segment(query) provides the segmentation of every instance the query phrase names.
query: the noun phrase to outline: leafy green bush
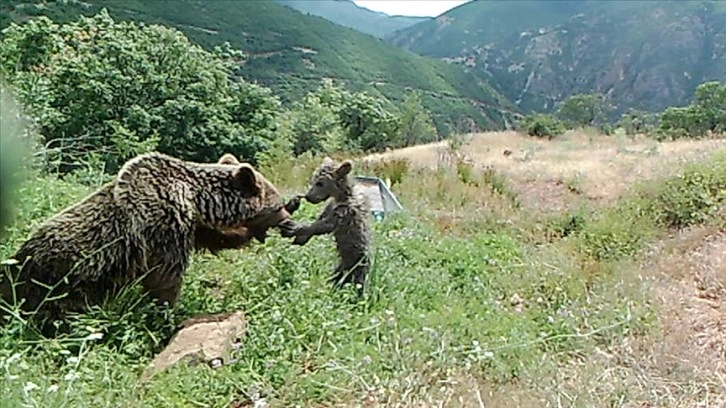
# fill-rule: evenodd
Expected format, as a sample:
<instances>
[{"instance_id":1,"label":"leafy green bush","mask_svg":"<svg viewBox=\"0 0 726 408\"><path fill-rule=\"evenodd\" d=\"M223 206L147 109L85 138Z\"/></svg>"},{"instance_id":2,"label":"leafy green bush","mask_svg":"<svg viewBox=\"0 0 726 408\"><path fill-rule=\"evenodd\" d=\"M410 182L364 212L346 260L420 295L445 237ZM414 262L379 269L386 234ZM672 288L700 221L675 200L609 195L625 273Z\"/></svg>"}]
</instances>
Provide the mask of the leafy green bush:
<instances>
[{"instance_id":1,"label":"leafy green bush","mask_svg":"<svg viewBox=\"0 0 726 408\"><path fill-rule=\"evenodd\" d=\"M458 158L455 164L457 176L462 183L472 185L478 186L478 183L476 179L474 164L470 161Z\"/></svg>"},{"instance_id":2,"label":"leafy green bush","mask_svg":"<svg viewBox=\"0 0 726 408\"><path fill-rule=\"evenodd\" d=\"M337 113L331 106L323 104L318 94L310 93L301 101L293 103L291 110L283 114L283 127L288 129L282 132L290 138L292 146L292 153L297 156L307 152L314 154L329 153L339 150L344 144L344 132Z\"/></svg>"},{"instance_id":3,"label":"leafy green bush","mask_svg":"<svg viewBox=\"0 0 726 408\"><path fill-rule=\"evenodd\" d=\"M723 209L726 204L726 155L722 155L707 163L689 167L684 173L664 182L655 198L654 210L659 224L668 227L682 228L693 224L705 222L707 219Z\"/></svg>"},{"instance_id":4,"label":"leafy green bush","mask_svg":"<svg viewBox=\"0 0 726 408\"><path fill-rule=\"evenodd\" d=\"M586 225L586 216L580 213L566 213L564 214L558 214L547 219L544 226L545 234L549 240L563 238L582 231Z\"/></svg>"},{"instance_id":5,"label":"leafy green bush","mask_svg":"<svg viewBox=\"0 0 726 408\"><path fill-rule=\"evenodd\" d=\"M339 115L343 126L346 131L346 148L351 151L379 151L389 147L397 147L401 145L400 132L401 122L399 116L385 106L385 101L375 98L364 92L359 92L345 98L339 111Z\"/></svg>"},{"instance_id":6,"label":"leafy green bush","mask_svg":"<svg viewBox=\"0 0 726 408\"><path fill-rule=\"evenodd\" d=\"M648 227L643 221L625 217L614 212L608 212L592 222L586 224L578 234L578 244L581 252L587 257L597 261L606 261L619 260L634 255L641 250L651 237L652 228Z\"/></svg>"},{"instance_id":7,"label":"leafy green bush","mask_svg":"<svg viewBox=\"0 0 726 408\"><path fill-rule=\"evenodd\" d=\"M521 125L526 133L530 136L541 138L546 138L550 140L563 134L566 130L564 124L555 117L548 114L535 114L530 116L525 117Z\"/></svg>"},{"instance_id":8,"label":"leafy green bush","mask_svg":"<svg viewBox=\"0 0 726 408\"><path fill-rule=\"evenodd\" d=\"M709 120L707 112L702 108L695 106L689 106L687 107L671 107L667 109L662 113L659 131L663 137L673 140L677 139L693 137L704 137L709 129Z\"/></svg>"},{"instance_id":9,"label":"leafy green bush","mask_svg":"<svg viewBox=\"0 0 726 408\"><path fill-rule=\"evenodd\" d=\"M400 108L401 134L400 139L400 146L408 146L432 142L437 139L437 131L429 114L422 105L419 96L414 93L408 94Z\"/></svg>"},{"instance_id":10,"label":"leafy green bush","mask_svg":"<svg viewBox=\"0 0 726 408\"><path fill-rule=\"evenodd\" d=\"M658 115L652 114L631 108L627 112L622 114L618 123L618 127L622 127L627 135L632 136L639 134L649 134L654 131L658 123L659 118Z\"/></svg>"},{"instance_id":11,"label":"leafy green bush","mask_svg":"<svg viewBox=\"0 0 726 408\"><path fill-rule=\"evenodd\" d=\"M643 184L633 195L624 199L616 206L596 215L593 219L588 221L577 235L579 249L585 256L597 260L617 260L634 254L639 251L655 232L656 228L682 228L690 225L707 222L710 218L720 216L726 209L726 155L720 154L704 163L690 166L681 174L658 183Z\"/></svg>"},{"instance_id":12,"label":"leafy green bush","mask_svg":"<svg viewBox=\"0 0 726 408\"><path fill-rule=\"evenodd\" d=\"M351 92L336 86L330 81L325 81L319 88L307 95L301 103L294 104L292 118L292 139L295 153L299 154L308 150L312 153L340 149L350 152L364 152L381 151L388 147L398 147L402 145L401 130L401 118L393 105L384 99L374 97L365 92ZM340 138L337 133L343 133Z\"/></svg>"},{"instance_id":13,"label":"leafy green bush","mask_svg":"<svg viewBox=\"0 0 726 408\"><path fill-rule=\"evenodd\" d=\"M710 133L719 134L726 132L726 85L722 85L717 81L702 83L696 89L693 102L688 107L670 107L661 114L659 132L661 138L674 139L692 137L704 137Z\"/></svg>"},{"instance_id":14,"label":"leafy green bush","mask_svg":"<svg viewBox=\"0 0 726 408\"><path fill-rule=\"evenodd\" d=\"M217 48L213 54L193 44L179 31L156 25L139 25L129 22L117 23L103 10L91 18L82 17L75 22L59 25L42 16L20 25L11 24L4 32L0 47L0 70L18 90L19 98L37 122L45 146L58 152L62 170L71 168L89 152L101 153L111 169L132 155L155 149L186 159L212 162L226 151L254 162L257 154L266 149L276 134L276 118L280 103L267 89L240 81L230 82L233 68L242 55L228 48Z\"/></svg>"},{"instance_id":15,"label":"leafy green bush","mask_svg":"<svg viewBox=\"0 0 726 408\"><path fill-rule=\"evenodd\" d=\"M612 108L606 101L604 95L600 94L581 94L570 96L561 103L557 110L556 115L568 128L573 128L590 126L599 128L606 123L608 114Z\"/></svg>"}]
</instances>

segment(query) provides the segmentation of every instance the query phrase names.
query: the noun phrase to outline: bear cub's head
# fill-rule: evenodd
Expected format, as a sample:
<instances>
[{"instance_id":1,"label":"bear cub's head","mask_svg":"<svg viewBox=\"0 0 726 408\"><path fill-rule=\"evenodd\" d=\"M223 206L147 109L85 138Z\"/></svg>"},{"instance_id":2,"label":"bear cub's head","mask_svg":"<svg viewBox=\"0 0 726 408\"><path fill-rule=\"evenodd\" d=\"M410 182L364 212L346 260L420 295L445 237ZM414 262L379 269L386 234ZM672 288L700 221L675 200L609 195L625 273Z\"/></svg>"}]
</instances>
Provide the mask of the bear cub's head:
<instances>
[{"instance_id":1,"label":"bear cub's head","mask_svg":"<svg viewBox=\"0 0 726 408\"><path fill-rule=\"evenodd\" d=\"M330 197L338 197L345 194L349 188L348 175L352 169L353 163L349 159L339 163L326 156L321 165L317 168L312 177L309 189L305 195L305 199L313 204L317 204L326 200Z\"/></svg>"}]
</instances>

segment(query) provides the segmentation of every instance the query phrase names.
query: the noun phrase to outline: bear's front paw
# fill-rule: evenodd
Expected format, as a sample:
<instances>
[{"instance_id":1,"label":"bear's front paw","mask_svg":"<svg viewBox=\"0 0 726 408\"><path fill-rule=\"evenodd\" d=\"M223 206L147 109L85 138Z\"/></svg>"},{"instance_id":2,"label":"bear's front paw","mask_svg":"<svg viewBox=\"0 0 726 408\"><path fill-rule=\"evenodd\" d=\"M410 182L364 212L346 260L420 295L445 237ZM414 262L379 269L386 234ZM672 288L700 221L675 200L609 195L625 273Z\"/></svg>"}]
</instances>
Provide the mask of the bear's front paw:
<instances>
[{"instance_id":1,"label":"bear's front paw","mask_svg":"<svg viewBox=\"0 0 726 408\"><path fill-rule=\"evenodd\" d=\"M301 196L297 195L285 204L285 210L291 215L299 209L301 204Z\"/></svg>"},{"instance_id":2,"label":"bear's front paw","mask_svg":"<svg viewBox=\"0 0 726 408\"><path fill-rule=\"evenodd\" d=\"M263 229L253 232L253 237L260 243L264 244L268 236L267 233L267 229Z\"/></svg>"},{"instance_id":3,"label":"bear's front paw","mask_svg":"<svg viewBox=\"0 0 726 408\"><path fill-rule=\"evenodd\" d=\"M283 238L290 238L296 236L298 229L297 224L290 220L286 220L278 225L278 227L280 234Z\"/></svg>"}]
</instances>

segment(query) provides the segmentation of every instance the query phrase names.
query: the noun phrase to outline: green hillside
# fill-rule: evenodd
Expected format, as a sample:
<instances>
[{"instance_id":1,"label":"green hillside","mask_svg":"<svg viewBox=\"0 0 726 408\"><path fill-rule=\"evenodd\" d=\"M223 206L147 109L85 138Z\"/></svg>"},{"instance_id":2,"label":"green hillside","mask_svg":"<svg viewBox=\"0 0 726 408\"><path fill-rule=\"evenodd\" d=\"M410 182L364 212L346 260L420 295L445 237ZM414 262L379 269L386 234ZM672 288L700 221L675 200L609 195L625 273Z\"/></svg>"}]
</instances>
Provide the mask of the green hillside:
<instances>
[{"instance_id":1,"label":"green hillside","mask_svg":"<svg viewBox=\"0 0 726 408\"><path fill-rule=\"evenodd\" d=\"M276 0L280 3L305 13L321 17L333 22L376 37L382 38L396 31L430 19L426 17L390 16L384 13L377 12L358 6L351 0Z\"/></svg>"},{"instance_id":2,"label":"green hillside","mask_svg":"<svg viewBox=\"0 0 726 408\"><path fill-rule=\"evenodd\" d=\"M611 2L589 1L474 1L454 9L432 21L424 22L394 34L387 40L392 44L425 55L436 57L461 66L493 86L525 111L549 110L558 101L571 94L596 91L609 95L619 111L632 107L650 110L660 110L668 106L687 103L697 85L708 80L726 80L726 3L711 1L631 1Z\"/></svg>"},{"instance_id":3,"label":"green hillside","mask_svg":"<svg viewBox=\"0 0 726 408\"><path fill-rule=\"evenodd\" d=\"M295 100L319 86L324 77L340 81L351 90L367 90L374 94L399 103L410 90L420 91L423 105L431 111L437 127L444 135L463 123L473 129L498 129L506 125L507 116L517 108L488 85L454 66L393 47L380 40L317 17L306 15L271 1L157 1L121 0L110 2L99 1L27 2L11 0L1 3L2 26L36 15L46 15L60 22L75 18L79 14L92 15L105 6L115 19L165 24L179 29L191 39L208 48L226 42L247 53L240 72L247 79L270 87L286 101Z\"/></svg>"}]
</instances>

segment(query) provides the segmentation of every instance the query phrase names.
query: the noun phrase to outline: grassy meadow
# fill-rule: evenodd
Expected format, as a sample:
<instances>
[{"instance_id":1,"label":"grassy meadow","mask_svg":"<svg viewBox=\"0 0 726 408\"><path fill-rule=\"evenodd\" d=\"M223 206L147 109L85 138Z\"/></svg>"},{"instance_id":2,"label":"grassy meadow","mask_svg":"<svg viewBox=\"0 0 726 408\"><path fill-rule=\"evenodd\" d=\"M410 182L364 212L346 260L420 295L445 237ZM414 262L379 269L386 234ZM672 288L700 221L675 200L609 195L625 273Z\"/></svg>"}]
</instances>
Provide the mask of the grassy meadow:
<instances>
[{"instance_id":1,"label":"grassy meadow","mask_svg":"<svg viewBox=\"0 0 726 408\"><path fill-rule=\"evenodd\" d=\"M332 237L315 237L305 247L294 247L275 234L263 245L257 244L240 251L195 255L178 306L172 310L150 305L134 289L76 320L72 334L52 340L39 338L18 320L0 329L0 406L5 407L291 407L295 406L590 407L711 407L726 405L726 342L723 311L726 306L726 146L724 139L664 143L572 132L553 142L540 141L505 132L455 138L450 144L415 147L357 160L355 173L386 177L406 211L375 224L373 266L367 295L358 301L351 291L333 291L325 282L337 262ZM244 310L248 321L247 332L233 363L214 370L206 366L177 366L140 386L138 376L174 333L177 323L195 315ZM0 246L0 257L6 259L41 221L92 191L108 178L92 167L61 179L50 176L30 176L18 190L16 216ZM301 192L319 159L307 157L287 164L261 165L263 172L288 195ZM312 219L323 207L304 203L297 219Z\"/></svg>"}]
</instances>

